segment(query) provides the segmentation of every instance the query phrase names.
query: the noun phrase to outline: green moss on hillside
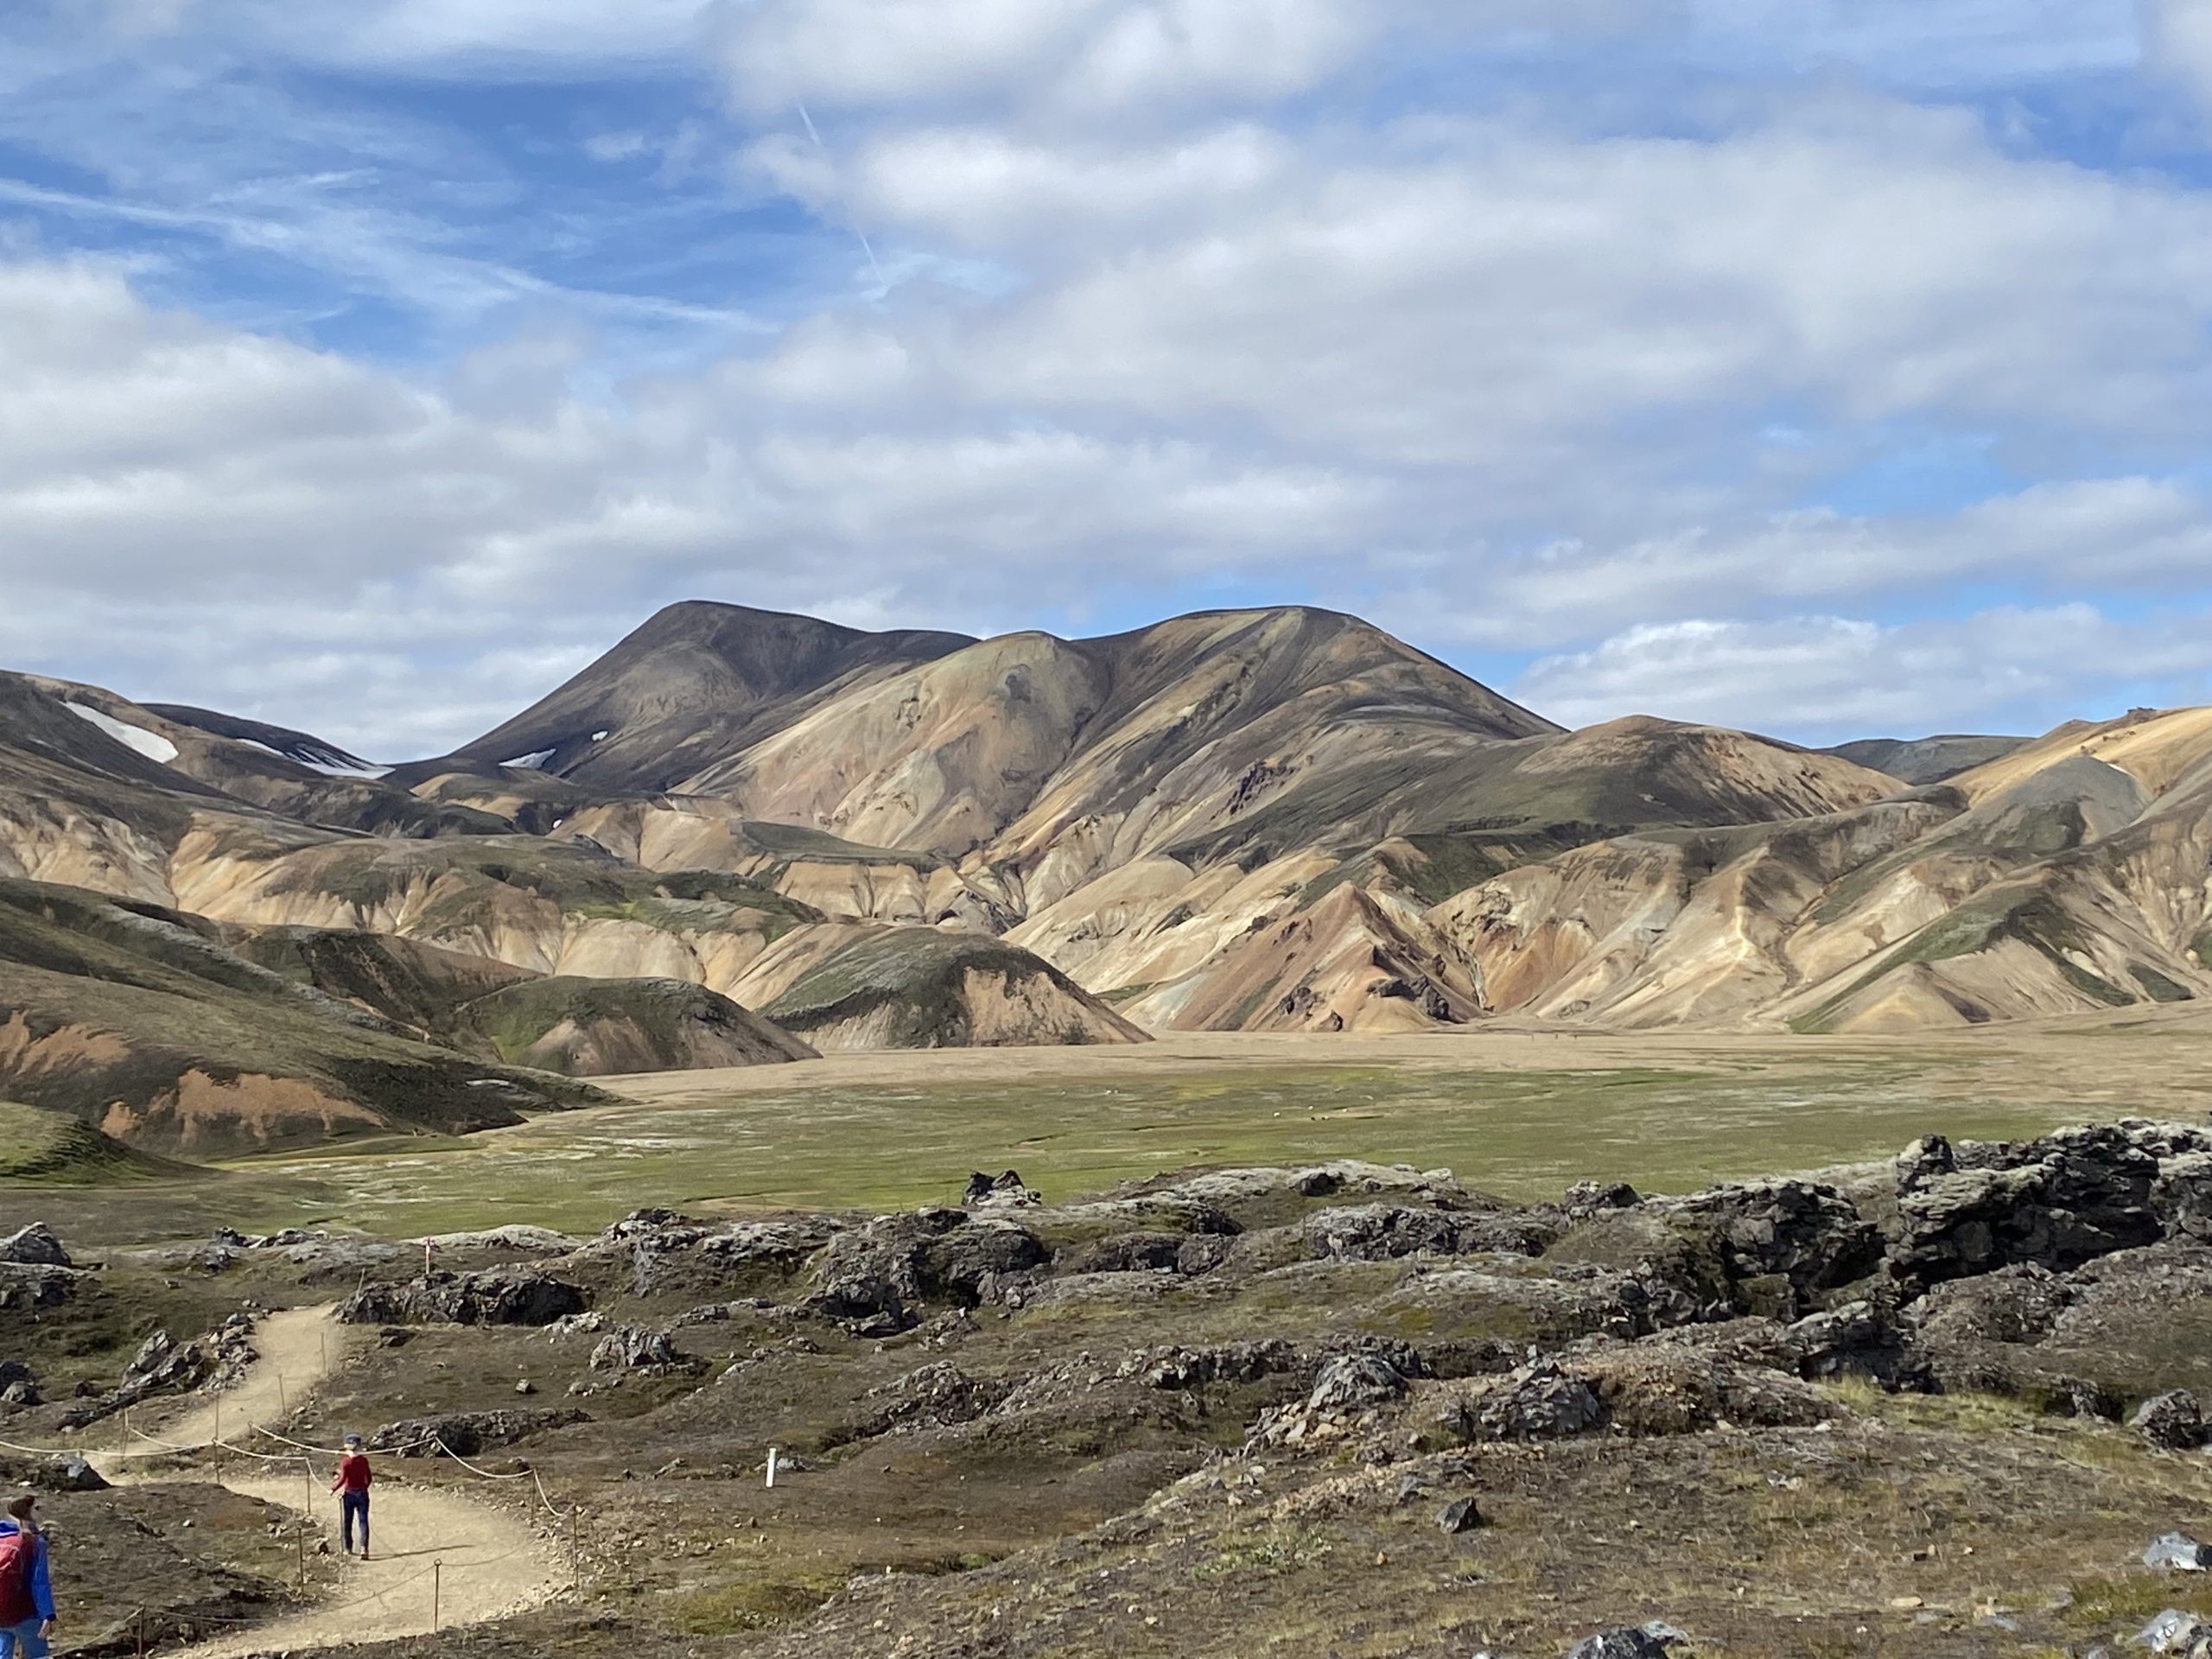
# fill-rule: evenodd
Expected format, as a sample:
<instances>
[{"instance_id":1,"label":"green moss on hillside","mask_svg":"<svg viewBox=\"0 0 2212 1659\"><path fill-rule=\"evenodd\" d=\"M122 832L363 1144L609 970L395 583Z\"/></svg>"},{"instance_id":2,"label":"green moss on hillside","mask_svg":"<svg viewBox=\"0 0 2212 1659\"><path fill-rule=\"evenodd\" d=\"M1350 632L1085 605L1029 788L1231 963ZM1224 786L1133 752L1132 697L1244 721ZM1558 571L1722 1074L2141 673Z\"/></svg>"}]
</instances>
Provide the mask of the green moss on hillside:
<instances>
[{"instance_id":1,"label":"green moss on hillside","mask_svg":"<svg viewBox=\"0 0 2212 1659\"><path fill-rule=\"evenodd\" d=\"M182 1166L130 1149L67 1114L0 1100L0 1181L29 1185L79 1186L156 1179L183 1173Z\"/></svg>"}]
</instances>

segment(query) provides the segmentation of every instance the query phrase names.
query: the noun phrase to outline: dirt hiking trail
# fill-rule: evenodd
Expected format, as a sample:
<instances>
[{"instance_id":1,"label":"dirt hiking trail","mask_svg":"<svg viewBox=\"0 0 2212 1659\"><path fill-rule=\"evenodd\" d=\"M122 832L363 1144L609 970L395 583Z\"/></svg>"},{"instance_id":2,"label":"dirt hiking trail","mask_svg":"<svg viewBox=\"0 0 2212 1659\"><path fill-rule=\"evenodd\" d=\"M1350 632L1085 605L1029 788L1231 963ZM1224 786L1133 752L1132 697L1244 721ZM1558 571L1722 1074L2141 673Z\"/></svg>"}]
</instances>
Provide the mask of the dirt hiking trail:
<instances>
[{"instance_id":1,"label":"dirt hiking trail","mask_svg":"<svg viewBox=\"0 0 2212 1659\"><path fill-rule=\"evenodd\" d=\"M172 1659L219 1659L410 1637L480 1623L509 1616L549 1599L568 1582L555 1549L518 1515L462 1491L410 1482L395 1471L396 1459L380 1458L372 1497L372 1559L343 1558L337 1589L314 1603L176 1651ZM254 1331L256 1357L235 1388L193 1402L188 1409L147 1427L133 1414L134 1452L92 1455L106 1478L122 1484L173 1478L136 1466L175 1447L209 1448L219 1462L212 1477L232 1492L311 1516L335 1548L338 1500L327 1491L335 1459L326 1453L302 1453L252 1429L283 1430L289 1412L314 1390L356 1343L356 1334L333 1321L328 1306L270 1314ZM284 1461L257 1461L234 1449L286 1457Z\"/></svg>"}]
</instances>

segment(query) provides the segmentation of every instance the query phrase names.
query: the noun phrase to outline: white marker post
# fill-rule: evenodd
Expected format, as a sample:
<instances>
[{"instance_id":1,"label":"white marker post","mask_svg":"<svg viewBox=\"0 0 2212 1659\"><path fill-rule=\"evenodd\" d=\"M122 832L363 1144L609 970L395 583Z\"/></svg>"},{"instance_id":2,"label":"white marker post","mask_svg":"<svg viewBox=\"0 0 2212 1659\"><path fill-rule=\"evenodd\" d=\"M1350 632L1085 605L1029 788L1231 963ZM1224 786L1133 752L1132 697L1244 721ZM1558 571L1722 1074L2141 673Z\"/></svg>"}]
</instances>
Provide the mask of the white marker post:
<instances>
[{"instance_id":1,"label":"white marker post","mask_svg":"<svg viewBox=\"0 0 2212 1659\"><path fill-rule=\"evenodd\" d=\"M778 1449L772 1446L768 1451L766 1467L766 1488L772 1490L775 1485L778 1469L779 1455Z\"/></svg>"}]
</instances>

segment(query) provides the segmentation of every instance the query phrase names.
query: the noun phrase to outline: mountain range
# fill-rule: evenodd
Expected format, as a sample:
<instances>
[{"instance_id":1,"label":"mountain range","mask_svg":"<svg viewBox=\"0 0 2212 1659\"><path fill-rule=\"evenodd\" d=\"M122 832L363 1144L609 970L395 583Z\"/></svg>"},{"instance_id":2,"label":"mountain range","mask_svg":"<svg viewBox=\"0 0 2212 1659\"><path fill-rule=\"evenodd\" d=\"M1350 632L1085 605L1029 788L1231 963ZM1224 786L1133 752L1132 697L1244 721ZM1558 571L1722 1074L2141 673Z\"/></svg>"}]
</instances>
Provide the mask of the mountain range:
<instances>
[{"instance_id":1,"label":"mountain range","mask_svg":"<svg viewBox=\"0 0 2212 1659\"><path fill-rule=\"evenodd\" d=\"M0 674L0 1096L69 1111L139 1152L212 1153L347 1134L471 1128L593 1095L588 1076L797 1059L849 1047L1138 1041L1173 1030L1408 1032L1516 1017L1612 1027L1858 1032L1933 1029L2212 994L2212 710L2144 711L2044 735L1872 740L1824 752L1740 732L1638 716L1570 733L1357 618L1298 607L1202 613L1103 639L861 632L810 619L697 601L670 607L534 706L446 756L380 766L304 732L29 674Z\"/></svg>"}]
</instances>

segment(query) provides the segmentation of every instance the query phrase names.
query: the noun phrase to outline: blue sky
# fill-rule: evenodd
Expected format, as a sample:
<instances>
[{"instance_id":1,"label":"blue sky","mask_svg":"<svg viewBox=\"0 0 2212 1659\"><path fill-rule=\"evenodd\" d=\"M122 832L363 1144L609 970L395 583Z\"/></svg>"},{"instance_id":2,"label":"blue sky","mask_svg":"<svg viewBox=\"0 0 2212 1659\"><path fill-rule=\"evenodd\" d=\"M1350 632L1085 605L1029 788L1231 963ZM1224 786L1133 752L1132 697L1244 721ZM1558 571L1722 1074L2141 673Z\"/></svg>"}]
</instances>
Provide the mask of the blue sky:
<instances>
[{"instance_id":1,"label":"blue sky","mask_svg":"<svg viewBox=\"0 0 2212 1659\"><path fill-rule=\"evenodd\" d=\"M2212 692L2212 0L29 0L0 23L0 662L302 725L386 758L443 748L505 717L671 599L715 597L880 625L1104 632L1198 607L1298 601L1355 610L1564 721L1646 711L1827 741L1872 732L2022 729Z\"/></svg>"}]
</instances>

